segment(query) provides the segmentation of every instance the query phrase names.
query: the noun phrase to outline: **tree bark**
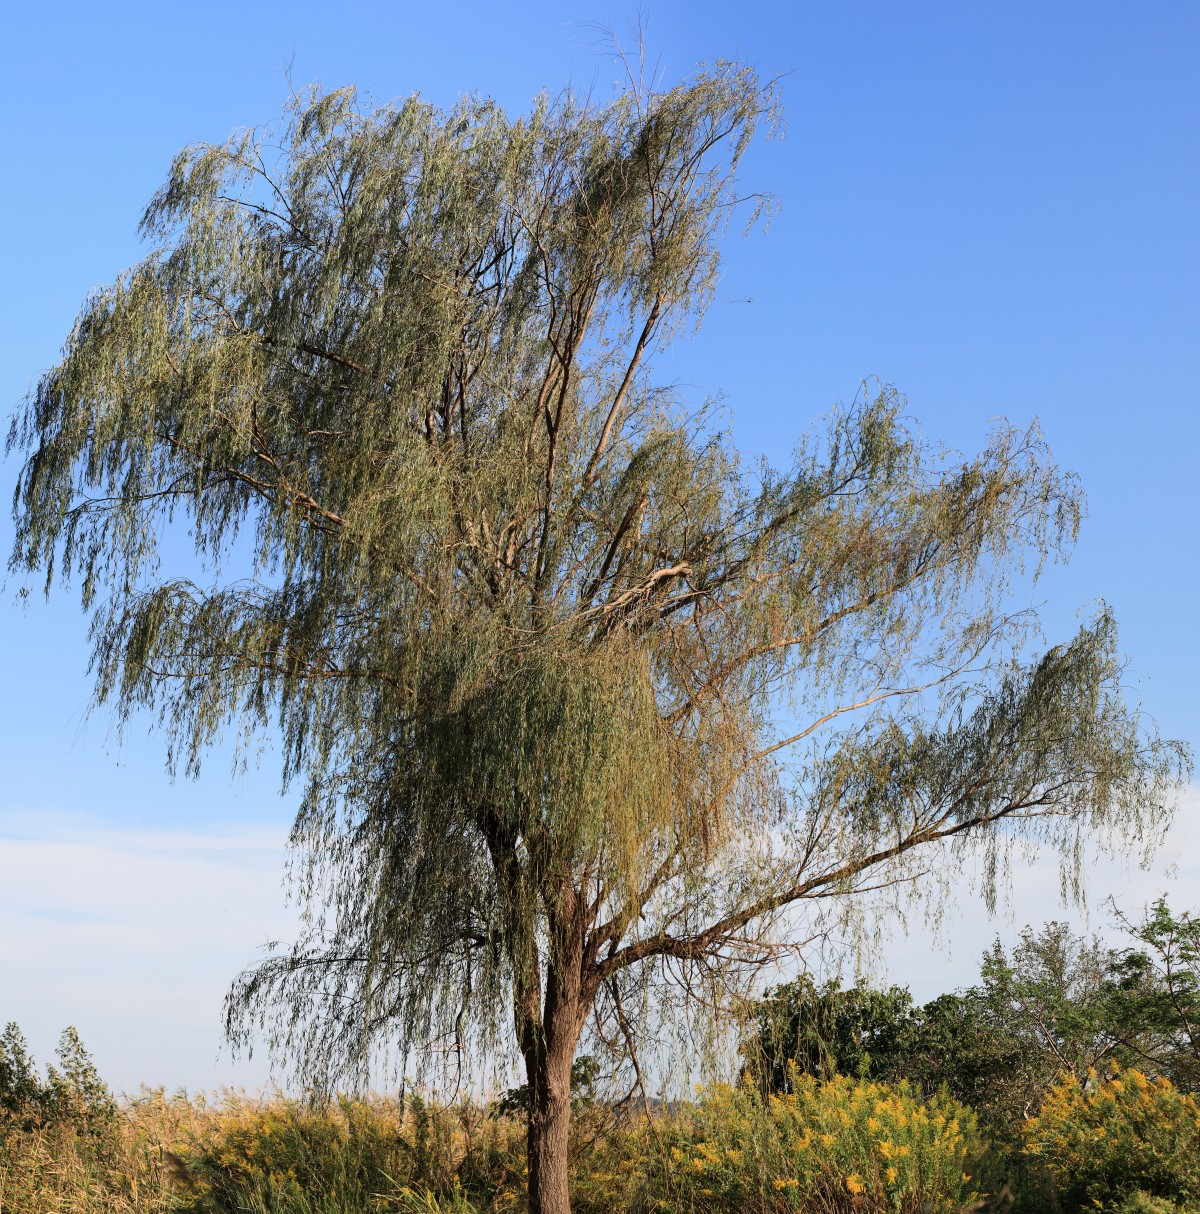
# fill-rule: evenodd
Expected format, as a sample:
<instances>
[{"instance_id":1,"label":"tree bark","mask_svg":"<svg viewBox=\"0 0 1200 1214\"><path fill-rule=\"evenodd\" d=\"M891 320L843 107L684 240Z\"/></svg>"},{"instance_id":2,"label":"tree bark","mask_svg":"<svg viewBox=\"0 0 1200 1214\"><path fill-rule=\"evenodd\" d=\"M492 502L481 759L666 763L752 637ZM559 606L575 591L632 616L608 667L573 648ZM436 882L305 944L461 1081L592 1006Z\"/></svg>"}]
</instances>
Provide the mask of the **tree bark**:
<instances>
[{"instance_id":1,"label":"tree bark","mask_svg":"<svg viewBox=\"0 0 1200 1214\"><path fill-rule=\"evenodd\" d=\"M521 1037L529 1088L528 1159L529 1214L570 1214L568 1171L571 1110L571 1070L578 1041L592 1001L583 981L584 921L578 898L569 890L562 894L548 924L553 945L546 962L544 1002L538 1017L528 1002Z\"/></svg>"},{"instance_id":2,"label":"tree bark","mask_svg":"<svg viewBox=\"0 0 1200 1214\"><path fill-rule=\"evenodd\" d=\"M571 1214L568 1182L569 1136L571 1113L571 1088L570 1075L578 1036L578 1032L556 1031L547 1023L544 1049L538 1050L534 1067L529 1072L530 1103L528 1133L528 1189L530 1214ZM559 1029L569 1029L569 1025L561 1025Z\"/></svg>"}]
</instances>

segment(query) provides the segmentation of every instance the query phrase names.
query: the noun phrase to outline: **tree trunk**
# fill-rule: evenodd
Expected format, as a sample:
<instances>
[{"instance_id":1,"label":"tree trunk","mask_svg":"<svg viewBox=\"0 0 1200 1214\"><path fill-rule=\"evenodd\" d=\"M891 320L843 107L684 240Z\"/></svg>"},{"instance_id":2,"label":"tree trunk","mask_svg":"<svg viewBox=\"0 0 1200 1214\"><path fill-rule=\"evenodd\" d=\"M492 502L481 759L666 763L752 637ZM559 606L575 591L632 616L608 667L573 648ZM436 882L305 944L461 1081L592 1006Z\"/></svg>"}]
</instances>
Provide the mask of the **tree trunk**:
<instances>
[{"instance_id":1,"label":"tree trunk","mask_svg":"<svg viewBox=\"0 0 1200 1214\"><path fill-rule=\"evenodd\" d=\"M529 1071L530 1100L528 1134L528 1189L530 1214L571 1214L568 1182L569 1136L571 1109L570 1075L578 1034L569 1030L573 1027L563 1023L557 1033L547 1024L543 1049L536 1051L535 1065Z\"/></svg>"},{"instance_id":2,"label":"tree trunk","mask_svg":"<svg viewBox=\"0 0 1200 1214\"><path fill-rule=\"evenodd\" d=\"M545 967L544 1001L539 1016L531 988L523 992L521 1038L529 1088L528 1163L529 1214L570 1214L568 1169L571 1110L571 1070L579 1038L592 1002L582 980L584 925L573 891L566 891L548 922L553 943Z\"/></svg>"}]
</instances>

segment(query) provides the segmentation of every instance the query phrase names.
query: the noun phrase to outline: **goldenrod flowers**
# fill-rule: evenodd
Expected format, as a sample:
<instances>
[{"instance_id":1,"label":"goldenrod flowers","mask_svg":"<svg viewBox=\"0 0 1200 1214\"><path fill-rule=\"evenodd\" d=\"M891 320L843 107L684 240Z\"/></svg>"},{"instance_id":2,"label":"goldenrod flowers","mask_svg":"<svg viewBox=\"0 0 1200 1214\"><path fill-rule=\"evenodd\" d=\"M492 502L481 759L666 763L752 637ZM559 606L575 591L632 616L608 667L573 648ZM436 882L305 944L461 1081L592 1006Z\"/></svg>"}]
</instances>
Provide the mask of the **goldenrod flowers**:
<instances>
[{"instance_id":1,"label":"goldenrod flowers","mask_svg":"<svg viewBox=\"0 0 1200 1214\"><path fill-rule=\"evenodd\" d=\"M1200 1192L1200 1108L1194 1098L1179 1091L1168 1081L1110 1064L1104 1072L1089 1070L1085 1084L1064 1074L1048 1091L1038 1115L1024 1123L1025 1150L1044 1170L1048 1180L1070 1203L1112 1198L1116 1194L1139 1189L1183 1198Z\"/></svg>"}]
</instances>

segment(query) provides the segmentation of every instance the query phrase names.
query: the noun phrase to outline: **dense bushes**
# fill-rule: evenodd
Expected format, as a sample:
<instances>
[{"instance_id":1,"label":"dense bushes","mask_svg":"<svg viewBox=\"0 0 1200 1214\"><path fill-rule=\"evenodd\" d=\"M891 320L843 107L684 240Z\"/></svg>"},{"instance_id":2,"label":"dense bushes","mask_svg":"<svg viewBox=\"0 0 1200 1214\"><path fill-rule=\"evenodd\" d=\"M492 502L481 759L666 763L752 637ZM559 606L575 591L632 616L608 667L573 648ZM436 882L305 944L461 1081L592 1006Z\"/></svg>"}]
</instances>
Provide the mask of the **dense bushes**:
<instances>
[{"instance_id":1,"label":"dense bushes","mask_svg":"<svg viewBox=\"0 0 1200 1214\"><path fill-rule=\"evenodd\" d=\"M866 1196L869 1209L935 1211L958 1209L978 1197L971 1180L981 1149L972 1112L944 1094L921 1103L906 1083L891 1086L836 1077L822 1084L807 1076L795 1082L791 1093L770 1100L775 1120L780 1127L784 1156L793 1161L800 1195L810 1194L824 1206L837 1209L847 1194Z\"/></svg>"},{"instance_id":2,"label":"dense bushes","mask_svg":"<svg viewBox=\"0 0 1200 1214\"><path fill-rule=\"evenodd\" d=\"M7 1100L0 1115L0 1214L236 1214L404 1214L520 1210L524 1202L524 1133L520 1118L500 1107L431 1105L417 1098L323 1103L227 1096L217 1103L152 1091L122 1105L115 1104L73 1034L56 1070L44 1082L10 1036ZM578 1214L609 1214L617 1210L686 1214L725 1211L768 1214L796 1211L954 1211L976 1196L969 1176L977 1143L972 1114L945 1095L924 1104L907 1085L890 1086L838 1077L824 1083L796 1074L787 1094L764 1099L752 1085L715 1086L672 1111L620 1122L605 1104L581 1099L572 1184Z\"/></svg>"},{"instance_id":3,"label":"dense bushes","mask_svg":"<svg viewBox=\"0 0 1200 1214\"><path fill-rule=\"evenodd\" d=\"M1165 1079L1149 1079L1139 1071L1114 1068L1101 1077L1093 1071L1084 1084L1065 1074L1050 1088L1039 1114L1025 1123L1026 1152L1044 1169L1060 1202L1068 1210L1115 1204L1137 1192L1175 1202L1190 1202L1200 1198L1200 1106Z\"/></svg>"},{"instance_id":4,"label":"dense bushes","mask_svg":"<svg viewBox=\"0 0 1200 1214\"><path fill-rule=\"evenodd\" d=\"M576 1181L577 1205L590 1211L661 1211L665 1214L703 1214L733 1211L760 1214L788 1211L955 1211L977 1198L969 1175L979 1148L972 1113L946 1096L924 1105L907 1085L889 1086L838 1077L824 1083L798 1075L790 1093L763 1100L752 1086L716 1086L670 1116L637 1126L615 1137Z\"/></svg>"},{"instance_id":5,"label":"dense bushes","mask_svg":"<svg viewBox=\"0 0 1200 1214\"><path fill-rule=\"evenodd\" d=\"M382 1099L321 1104L229 1096L216 1103L153 1092L115 1108L103 1134L65 1120L21 1124L7 1111L0 1119L0 1214L236 1214L517 1214L524 1206L524 1146L521 1119L499 1110ZM571 1185L577 1214L782 1214L796 1210L825 1214L934 1214L984 1206L1002 1186L969 1110L945 1094L925 1102L910 1087L839 1077L824 1081L796 1074L787 1093L764 1098L753 1085L715 1086L670 1111L617 1123L604 1107L580 1110L588 1131L580 1136ZM1067 1076L1053 1086L1040 1114L1025 1125L1026 1161L1044 1183L1023 1205L1063 1213L1101 1208L1131 1214L1175 1214L1200 1191L1200 1109L1167 1082L1124 1070L1086 1082ZM1004 1166L1016 1169L1023 1159L1009 1156Z\"/></svg>"},{"instance_id":6,"label":"dense bushes","mask_svg":"<svg viewBox=\"0 0 1200 1214\"><path fill-rule=\"evenodd\" d=\"M734 1211L762 1214L796 1210L847 1211L947 1211L959 1209L976 1195L967 1174L976 1140L971 1113L946 1097L924 1106L909 1089L838 1079L825 1084L799 1078L794 1093L764 1102L752 1088L716 1086L670 1114L618 1124L596 1110L580 1110L593 1133L583 1134L573 1170L573 1196L578 1214L607 1214L620 1209L675 1214ZM470 1106L447 1107L379 1100L314 1107L298 1102L231 1099L211 1110L196 1109L172 1146L174 1208L206 1214L251 1210L271 1214L364 1214L388 1211L509 1211L524 1205L523 1128L518 1117ZM157 1107L158 1120L171 1104Z\"/></svg>"}]
</instances>

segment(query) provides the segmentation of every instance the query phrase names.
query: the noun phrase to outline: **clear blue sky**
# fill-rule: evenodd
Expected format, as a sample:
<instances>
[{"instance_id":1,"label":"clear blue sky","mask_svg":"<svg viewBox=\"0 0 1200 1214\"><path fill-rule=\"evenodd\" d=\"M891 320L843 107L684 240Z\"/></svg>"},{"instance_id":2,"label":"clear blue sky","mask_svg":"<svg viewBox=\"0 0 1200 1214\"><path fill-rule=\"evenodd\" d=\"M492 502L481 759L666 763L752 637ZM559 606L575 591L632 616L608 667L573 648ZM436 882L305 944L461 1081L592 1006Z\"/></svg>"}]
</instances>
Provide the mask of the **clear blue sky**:
<instances>
[{"instance_id":1,"label":"clear blue sky","mask_svg":"<svg viewBox=\"0 0 1200 1214\"><path fill-rule=\"evenodd\" d=\"M708 57L740 57L782 80L787 138L755 148L744 164L746 185L776 193L781 208L768 234L727 240L724 282L704 329L663 364L697 396L725 392L742 446L783 459L798 431L870 375L897 385L929 436L967 451L981 445L992 417L1041 421L1058 461L1081 474L1091 509L1073 562L1048 574L1037 591L1052 641L1070 634L1078 610L1102 596L1114 606L1131 661L1130 684L1169 735L1200 744L1196 475L1200 397L1194 365L1200 328L1200 108L1193 93L1200 6L1192 3L667 3L647 8L648 45L671 82ZM594 25L628 33L635 5L315 4L21 5L5 19L2 134L8 169L0 209L5 289L0 300L0 403L7 414L56 353L85 295L140 257L135 223L177 148L275 118L292 80L357 84L382 100L415 92L447 104L464 90L492 94L513 112L568 83L603 93L620 74ZM141 728L119 749L102 715L82 722L89 694L85 621L67 596L18 608L11 584L0 600L0 653L6 691L0 709L0 1019L21 1019L42 1056L61 1025L74 1019L114 1080L208 1083L218 1073L256 1082L260 1070L215 1071L217 1001L225 980L261 939L286 927L275 875L292 805L279 799L271 767L234 781L220 757L197 785L168 783L158 739ZM1200 907L1194 869L1182 868L1180 902ZM939 976L903 974L925 993L942 989ZM17 468L0 463L6 504ZM0 549L8 555L12 525L0 517ZM971 976L972 942L952 980Z\"/></svg>"}]
</instances>

